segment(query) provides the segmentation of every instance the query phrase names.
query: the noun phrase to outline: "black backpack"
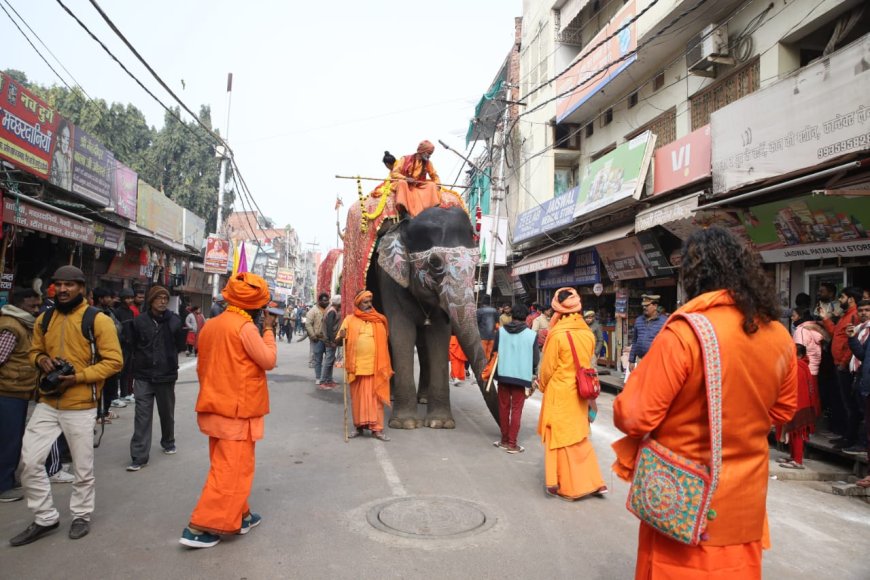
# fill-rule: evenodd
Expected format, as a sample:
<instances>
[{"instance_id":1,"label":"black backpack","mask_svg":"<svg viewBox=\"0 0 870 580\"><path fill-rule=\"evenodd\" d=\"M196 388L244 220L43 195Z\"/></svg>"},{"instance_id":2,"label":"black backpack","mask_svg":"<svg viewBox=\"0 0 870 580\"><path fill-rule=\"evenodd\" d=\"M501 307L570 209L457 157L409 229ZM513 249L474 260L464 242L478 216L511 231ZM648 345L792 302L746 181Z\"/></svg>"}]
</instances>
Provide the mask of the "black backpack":
<instances>
[{"instance_id":1,"label":"black backpack","mask_svg":"<svg viewBox=\"0 0 870 580\"><path fill-rule=\"evenodd\" d=\"M96 362L96 350L94 330L94 326L96 315L102 311L92 306L88 306L84 313L81 323L81 330L82 334L89 342L91 346L92 356L92 364ZM45 311L41 322L41 327L43 335L47 333L55 308L52 308Z\"/></svg>"}]
</instances>

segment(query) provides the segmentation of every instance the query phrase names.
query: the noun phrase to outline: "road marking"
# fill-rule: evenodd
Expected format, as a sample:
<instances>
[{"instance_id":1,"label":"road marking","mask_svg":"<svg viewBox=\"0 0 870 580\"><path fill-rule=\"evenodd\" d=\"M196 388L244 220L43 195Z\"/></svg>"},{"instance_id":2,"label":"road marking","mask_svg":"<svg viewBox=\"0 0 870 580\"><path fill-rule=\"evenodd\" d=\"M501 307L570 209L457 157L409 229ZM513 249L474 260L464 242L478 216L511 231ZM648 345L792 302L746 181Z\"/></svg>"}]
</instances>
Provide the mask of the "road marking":
<instances>
[{"instance_id":1,"label":"road marking","mask_svg":"<svg viewBox=\"0 0 870 580\"><path fill-rule=\"evenodd\" d=\"M403 486L392 462L382 442L373 442L375 445L375 454L386 478L388 484L394 496L405 496L407 493Z\"/></svg>"}]
</instances>

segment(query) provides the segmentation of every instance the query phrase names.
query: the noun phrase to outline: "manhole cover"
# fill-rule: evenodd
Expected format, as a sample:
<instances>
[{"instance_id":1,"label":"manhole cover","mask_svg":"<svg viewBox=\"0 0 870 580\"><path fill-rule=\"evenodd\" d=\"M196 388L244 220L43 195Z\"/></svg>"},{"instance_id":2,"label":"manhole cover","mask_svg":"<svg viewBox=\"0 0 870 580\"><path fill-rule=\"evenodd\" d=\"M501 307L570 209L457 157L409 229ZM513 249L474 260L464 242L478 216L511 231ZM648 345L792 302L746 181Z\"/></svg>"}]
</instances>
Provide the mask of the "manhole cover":
<instances>
[{"instance_id":1,"label":"manhole cover","mask_svg":"<svg viewBox=\"0 0 870 580\"><path fill-rule=\"evenodd\" d=\"M408 538L428 539L449 538L480 533L491 527L496 519L487 515L483 508L471 502L459 499L442 497L406 497L391 500L375 506L368 511L367 518L370 524L381 531Z\"/></svg>"}]
</instances>

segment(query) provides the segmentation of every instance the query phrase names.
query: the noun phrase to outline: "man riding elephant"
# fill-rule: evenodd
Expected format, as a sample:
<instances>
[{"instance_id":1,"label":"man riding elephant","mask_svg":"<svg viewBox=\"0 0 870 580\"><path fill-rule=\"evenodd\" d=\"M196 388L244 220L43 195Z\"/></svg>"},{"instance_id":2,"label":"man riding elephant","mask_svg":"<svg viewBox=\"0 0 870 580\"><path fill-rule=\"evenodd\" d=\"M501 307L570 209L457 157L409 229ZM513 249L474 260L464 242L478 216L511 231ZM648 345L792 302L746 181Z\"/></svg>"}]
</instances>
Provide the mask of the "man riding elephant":
<instances>
[{"instance_id":1,"label":"man riding elephant","mask_svg":"<svg viewBox=\"0 0 870 580\"><path fill-rule=\"evenodd\" d=\"M430 159L436 148L427 139L418 144L417 153L400 157L393 165L390 177L394 182L394 189L396 196L396 205L400 212L409 214L413 218L427 208L438 206L441 202L440 179Z\"/></svg>"}]
</instances>

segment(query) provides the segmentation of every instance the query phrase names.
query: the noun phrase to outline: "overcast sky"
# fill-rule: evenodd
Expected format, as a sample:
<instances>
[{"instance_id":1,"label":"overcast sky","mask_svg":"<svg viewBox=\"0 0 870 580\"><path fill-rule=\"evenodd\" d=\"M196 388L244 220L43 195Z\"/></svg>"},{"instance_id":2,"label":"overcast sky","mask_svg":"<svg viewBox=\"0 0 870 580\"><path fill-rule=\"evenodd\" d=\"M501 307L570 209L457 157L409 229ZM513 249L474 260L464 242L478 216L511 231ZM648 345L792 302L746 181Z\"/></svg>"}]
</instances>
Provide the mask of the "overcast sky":
<instances>
[{"instance_id":1,"label":"overcast sky","mask_svg":"<svg viewBox=\"0 0 870 580\"><path fill-rule=\"evenodd\" d=\"M100 0L100 5L148 62L194 112L203 104L211 105L214 124L226 135L226 74L234 73L229 139L242 172L260 208L280 226L289 223L299 231L302 243L319 242L321 251L335 246L335 196L340 193L346 206L357 199L355 182L334 179L335 174L382 177L385 171L379 160L387 149L397 157L414 151L420 139L441 140L463 151L465 133L477 101L488 88L514 41L514 18L522 13L521 0L442 0L398 3L385 0L336 0L332 2L164 0L144 2ZM54 0L3 0L13 6L92 97L133 104L143 111L150 125L161 127L165 111L126 75ZM173 102L101 19L88 0L63 0L139 79L169 106ZM4 50L0 68L22 69L30 79L43 84L61 84L4 14L0 14ZM462 161L439 145L433 160L444 182L453 181ZM47 52L46 56L63 76L67 76Z\"/></svg>"}]
</instances>

